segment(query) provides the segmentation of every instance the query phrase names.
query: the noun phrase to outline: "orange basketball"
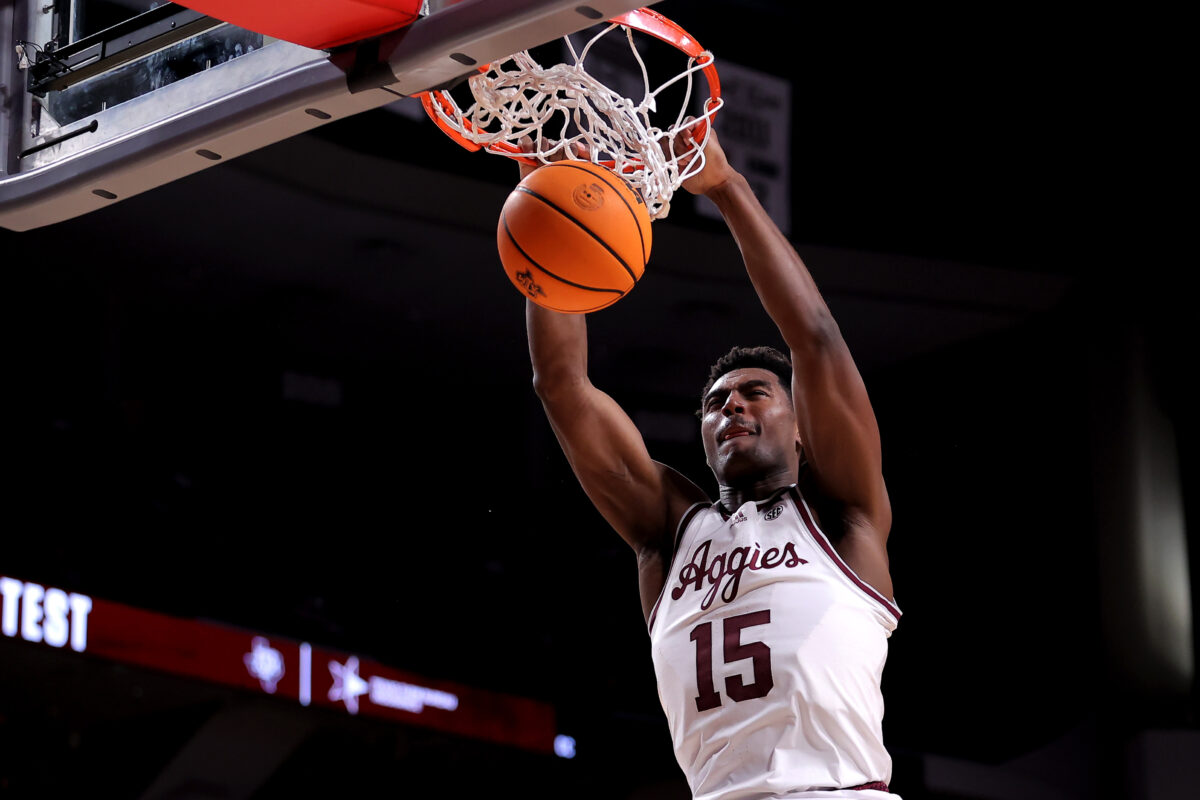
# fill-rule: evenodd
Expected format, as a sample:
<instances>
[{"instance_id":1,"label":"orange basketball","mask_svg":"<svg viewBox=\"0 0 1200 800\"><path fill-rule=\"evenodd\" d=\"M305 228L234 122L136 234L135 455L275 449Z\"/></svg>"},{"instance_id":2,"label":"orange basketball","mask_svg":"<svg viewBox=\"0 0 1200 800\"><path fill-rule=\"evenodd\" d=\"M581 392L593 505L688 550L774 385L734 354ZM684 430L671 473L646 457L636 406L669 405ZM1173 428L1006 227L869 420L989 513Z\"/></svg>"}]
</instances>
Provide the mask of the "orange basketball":
<instances>
[{"instance_id":1,"label":"orange basketball","mask_svg":"<svg viewBox=\"0 0 1200 800\"><path fill-rule=\"evenodd\" d=\"M605 308L620 299L634 287L643 274L651 248L651 221L644 202L624 180L605 167L588 162L564 161L540 167L521 181L508 197L502 209L497 231L499 255L509 279L532 301L551 310L568 313L585 313Z\"/></svg>"}]
</instances>

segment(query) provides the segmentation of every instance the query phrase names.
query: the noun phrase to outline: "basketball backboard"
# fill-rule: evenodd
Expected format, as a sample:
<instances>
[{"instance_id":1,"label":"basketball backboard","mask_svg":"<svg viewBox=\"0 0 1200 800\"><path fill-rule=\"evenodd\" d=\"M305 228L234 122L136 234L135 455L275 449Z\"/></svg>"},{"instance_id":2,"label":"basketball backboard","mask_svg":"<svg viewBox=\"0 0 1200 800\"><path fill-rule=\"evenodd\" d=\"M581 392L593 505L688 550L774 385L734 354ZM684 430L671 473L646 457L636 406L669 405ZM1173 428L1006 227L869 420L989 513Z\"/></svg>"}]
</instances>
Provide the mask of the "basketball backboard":
<instances>
[{"instance_id":1,"label":"basketball backboard","mask_svg":"<svg viewBox=\"0 0 1200 800\"><path fill-rule=\"evenodd\" d=\"M328 32L312 26L258 24L285 8L296 11L289 21L315 17L311 3L231 2L156 3L151 0L4 0L0 5L0 37L9 55L0 55L0 227L18 231L41 227L84 214L307 130L441 86L452 84L489 62L582 29L647 3L629 0L443 0L391 0L389 13L354 19L351 12L363 4L322 3L319 10L328 17L343 5L345 19L330 21ZM229 7L259 31L241 27L204 12ZM365 38L354 38L357 25Z\"/></svg>"}]
</instances>

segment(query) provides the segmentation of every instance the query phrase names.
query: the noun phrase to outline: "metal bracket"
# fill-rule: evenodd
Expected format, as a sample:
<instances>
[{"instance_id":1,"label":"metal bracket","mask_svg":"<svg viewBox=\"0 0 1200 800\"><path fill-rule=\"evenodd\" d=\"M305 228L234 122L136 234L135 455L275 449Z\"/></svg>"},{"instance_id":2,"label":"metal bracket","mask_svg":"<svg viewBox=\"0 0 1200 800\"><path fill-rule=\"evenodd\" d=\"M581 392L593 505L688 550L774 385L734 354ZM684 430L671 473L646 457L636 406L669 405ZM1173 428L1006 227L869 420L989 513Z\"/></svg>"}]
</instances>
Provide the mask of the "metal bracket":
<instances>
[{"instance_id":1,"label":"metal bracket","mask_svg":"<svg viewBox=\"0 0 1200 800\"><path fill-rule=\"evenodd\" d=\"M28 69L28 91L42 98L47 92L60 90L224 23L173 3L167 3L131 18L109 28L60 48L52 49L48 45L38 52L36 60Z\"/></svg>"}]
</instances>

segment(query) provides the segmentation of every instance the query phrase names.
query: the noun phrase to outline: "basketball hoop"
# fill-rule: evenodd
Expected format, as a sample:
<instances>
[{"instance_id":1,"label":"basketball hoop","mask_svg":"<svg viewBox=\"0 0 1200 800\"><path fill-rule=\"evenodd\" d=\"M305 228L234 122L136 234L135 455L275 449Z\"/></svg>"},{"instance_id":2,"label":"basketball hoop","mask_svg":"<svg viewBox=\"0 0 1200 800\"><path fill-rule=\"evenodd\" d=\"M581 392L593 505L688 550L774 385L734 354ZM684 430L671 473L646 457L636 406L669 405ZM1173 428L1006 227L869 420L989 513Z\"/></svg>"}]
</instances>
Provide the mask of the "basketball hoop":
<instances>
[{"instance_id":1,"label":"basketball hoop","mask_svg":"<svg viewBox=\"0 0 1200 800\"><path fill-rule=\"evenodd\" d=\"M586 148L587 160L606 166L626 180L643 198L652 219L667 217L672 196L684 181L704 168L703 152L711 122L722 103L713 56L670 19L643 7L614 18L578 51L568 36L563 39L572 62L541 67L526 50L484 67L467 81L474 100L464 111L448 90L434 90L419 94L426 112L447 135L470 151L483 150L531 164L547 164L560 159L580 160L578 144ZM642 78L644 96L637 102L608 87L585 70L585 61L599 39L617 30L623 33ZM636 31L667 43L688 56L685 68L652 90L648 70L634 37ZM658 115L660 95L670 87L679 86L684 94L677 113L665 126L653 124L651 114ZM703 74L710 93L696 116L688 116L696 73ZM524 152L518 143L527 136L533 147ZM699 152L694 158L693 139Z\"/></svg>"}]
</instances>

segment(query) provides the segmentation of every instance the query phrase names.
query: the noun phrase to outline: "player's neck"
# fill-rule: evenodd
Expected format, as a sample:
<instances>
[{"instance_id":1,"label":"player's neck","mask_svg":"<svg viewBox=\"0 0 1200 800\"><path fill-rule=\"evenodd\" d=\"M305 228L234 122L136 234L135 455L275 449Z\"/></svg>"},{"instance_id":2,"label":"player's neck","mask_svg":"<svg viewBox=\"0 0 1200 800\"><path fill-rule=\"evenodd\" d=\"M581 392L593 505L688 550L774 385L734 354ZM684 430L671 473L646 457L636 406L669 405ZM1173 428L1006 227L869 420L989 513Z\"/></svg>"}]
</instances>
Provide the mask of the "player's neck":
<instances>
[{"instance_id":1,"label":"player's neck","mask_svg":"<svg viewBox=\"0 0 1200 800\"><path fill-rule=\"evenodd\" d=\"M789 471L785 471L767 476L755 481L744 484L740 483L733 485L724 483L720 485L720 502L723 508L730 512L734 511L746 502L764 500L779 490L795 484L797 479L795 474Z\"/></svg>"}]
</instances>

